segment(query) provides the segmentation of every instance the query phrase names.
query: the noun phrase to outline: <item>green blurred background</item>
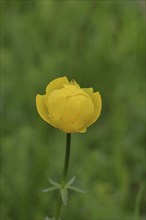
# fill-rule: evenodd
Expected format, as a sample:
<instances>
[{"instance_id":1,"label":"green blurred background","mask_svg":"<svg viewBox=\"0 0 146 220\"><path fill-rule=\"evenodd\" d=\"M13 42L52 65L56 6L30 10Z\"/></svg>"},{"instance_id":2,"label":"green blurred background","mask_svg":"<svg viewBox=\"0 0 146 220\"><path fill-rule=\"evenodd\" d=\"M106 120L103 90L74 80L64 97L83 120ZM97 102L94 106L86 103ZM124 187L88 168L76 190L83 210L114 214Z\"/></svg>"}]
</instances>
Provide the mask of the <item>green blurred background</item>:
<instances>
[{"instance_id":1,"label":"green blurred background","mask_svg":"<svg viewBox=\"0 0 146 220\"><path fill-rule=\"evenodd\" d=\"M36 94L44 94L46 85L52 80L58 77L67 76L69 80L74 79L83 87L93 87L95 91L100 91L103 102L102 114L96 123L88 129L85 134L72 134L72 148L70 166L68 178L76 175L77 179L76 184L89 191L86 195L70 192L68 206L63 208L62 212L63 220L134 220L145 219L146 215L145 210L146 204L144 191L145 173L146 165L144 144L145 138L145 103L144 99L145 81L144 75L145 69L145 28L143 4L136 1L34 1L1 1L2 15L2 50L1 54L2 72L1 76L2 82L2 100L3 108L2 117L3 123L2 132L1 164L2 168L1 177L1 201L2 207L1 220L44 220L45 215L53 216L56 208L57 192L44 193L40 190L49 186L48 177L60 181L63 164L65 148L65 134L44 122L39 116L36 110L35 101Z\"/></svg>"}]
</instances>

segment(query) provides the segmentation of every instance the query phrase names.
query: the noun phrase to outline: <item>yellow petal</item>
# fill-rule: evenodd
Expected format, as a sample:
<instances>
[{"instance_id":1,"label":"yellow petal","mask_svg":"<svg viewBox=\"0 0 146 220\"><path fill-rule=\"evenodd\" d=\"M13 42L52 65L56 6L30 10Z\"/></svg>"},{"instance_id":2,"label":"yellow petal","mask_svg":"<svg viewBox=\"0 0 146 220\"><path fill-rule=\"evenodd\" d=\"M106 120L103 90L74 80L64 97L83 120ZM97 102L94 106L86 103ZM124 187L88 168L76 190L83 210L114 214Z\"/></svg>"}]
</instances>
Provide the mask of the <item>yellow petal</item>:
<instances>
[{"instance_id":1,"label":"yellow petal","mask_svg":"<svg viewBox=\"0 0 146 220\"><path fill-rule=\"evenodd\" d=\"M87 124L91 122L93 115L94 111L94 107L91 99L88 95L88 97L84 97L84 102L81 103L82 105L79 116L78 117L74 124L74 125L77 130L81 130L80 129L82 130L83 127L85 131L85 129Z\"/></svg>"},{"instance_id":2,"label":"yellow petal","mask_svg":"<svg viewBox=\"0 0 146 220\"><path fill-rule=\"evenodd\" d=\"M81 87L79 85L74 79L70 81L70 84L73 85L77 86L79 88Z\"/></svg>"},{"instance_id":3,"label":"yellow petal","mask_svg":"<svg viewBox=\"0 0 146 220\"><path fill-rule=\"evenodd\" d=\"M64 109L63 120L68 121L72 123L75 121L78 116L80 112L81 107L84 100L85 99L84 96L79 95L77 96L68 97L68 98L65 103Z\"/></svg>"},{"instance_id":4,"label":"yellow petal","mask_svg":"<svg viewBox=\"0 0 146 220\"><path fill-rule=\"evenodd\" d=\"M62 121L62 125L61 125L60 129L67 133L72 133L76 132L76 130L73 125L74 124L64 121Z\"/></svg>"},{"instance_id":5,"label":"yellow petal","mask_svg":"<svg viewBox=\"0 0 146 220\"><path fill-rule=\"evenodd\" d=\"M83 88L84 91L89 95L93 94L93 88Z\"/></svg>"},{"instance_id":6,"label":"yellow petal","mask_svg":"<svg viewBox=\"0 0 146 220\"><path fill-rule=\"evenodd\" d=\"M48 94L54 90L63 88L63 84L68 84L69 82L67 78L68 77L60 77L56 79L49 83L46 89L46 94L48 97Z\"/></svg>"},{"instance_id":7,"label":"yellow petal","mask_svg":"<svg viewBox=\"0 0 146 220\"><path fill-rule=\"evenodd\" d=\"M71 91L71 95L70 93L71 96L79 95L83 95L87 97L89 97L89 95L83 90L79 87L75 85L66 84L65 83L64 88Z\"/></svg>"},{"instance_id":8,"label":"yellow petal","mask_svg":"<svg viewBox=\"0 0 146 220\"><path fill-rule=\"evenodd\" d=\"M87 129L85 128L81 128L83 129L80 129L76 132L85 133Z\"/></svg>"},{"instance_id":9,"label":"yellow petal","mask_svg":"<svg viewBox=\"0 0 146 220\"><path fill-rule=\"evenodd\" d=\"M53 126L54 126L49 117L47 108L45 104L45 95L37 95L36 98L36 104L37 110L42 119L45 120L45 121Z\"/></svg>"},{"instance_id":10,"label":"yellow petal","mask_svg":"<svg viewBox=\"0 0 146 220\"><path fill-rule=\"evenodd\" d=\"M65 132L66 133L72 133L76 132L76 130L73 125L73 124L67 121L61 120L57 120L53 118L52 117L52 121L54 125L54 127L55 127Z\"/></svg>"},{"instance_id":11,"label":"yellow petal","mask_svg":"<svg viewBox=\"0 0 146 220\"><path fill-rule=\"evenodd\" d=\"M100 96L99 92L97 92L90 95L90 96L92 100L94 107L94 112L93 117L91 122L88 126L94 123L98 118L101 112L102 104L101 96Z\"/></svg>"},{"instance_id":12,"label":"yellow petal","mask_svg":"<svg viewBox=\"0 0 146 220\"><path fill-rule=\"evenodd\" d=\"M66 95L71 91L63 91L66 89L62 89L58 90L59 89L52 91L50 95L49 94L47 98L46 99L46 105L49 113L53 118L57 120L61 119L61 118L63 115L65 102L66 100Z\"/></svg>"}]
</instances>

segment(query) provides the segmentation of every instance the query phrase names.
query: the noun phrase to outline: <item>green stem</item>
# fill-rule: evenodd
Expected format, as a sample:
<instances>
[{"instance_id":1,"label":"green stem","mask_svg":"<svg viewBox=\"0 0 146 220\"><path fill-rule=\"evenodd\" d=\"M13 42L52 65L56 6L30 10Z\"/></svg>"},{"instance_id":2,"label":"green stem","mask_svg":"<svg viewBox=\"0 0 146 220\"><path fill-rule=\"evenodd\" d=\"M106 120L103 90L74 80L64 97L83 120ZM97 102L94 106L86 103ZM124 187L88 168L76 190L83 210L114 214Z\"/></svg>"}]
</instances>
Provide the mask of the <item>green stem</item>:
<instances>
[{"instance_id":1,"label":"green stem","mask_svg":"<svg viewBox=\"0 0 146 220\"><path fill-rule=\"evenodd\" d=\"M144 184L141 185L136 198L135 211L135 219L140 220L140 205L143 193L144 188Z\"/></svg>"},{"instance_id":2,"label":"green stem","mask_svg":"<svg viewBox=\"0 0 146 220\"><path fill-rule=\"evenodd\" d=\"M71 138L71 134L69 133L67 133L66 138L66 150L65 157L64 166L62 178L61 183L62 188L63 188L66 182L67 174L69 166L70 154ZM61 196L59 191L59 195L57 207L56 217L55 220L59 220L61 211L62 203L62 201Z\"/></svg>"}]
</instances>

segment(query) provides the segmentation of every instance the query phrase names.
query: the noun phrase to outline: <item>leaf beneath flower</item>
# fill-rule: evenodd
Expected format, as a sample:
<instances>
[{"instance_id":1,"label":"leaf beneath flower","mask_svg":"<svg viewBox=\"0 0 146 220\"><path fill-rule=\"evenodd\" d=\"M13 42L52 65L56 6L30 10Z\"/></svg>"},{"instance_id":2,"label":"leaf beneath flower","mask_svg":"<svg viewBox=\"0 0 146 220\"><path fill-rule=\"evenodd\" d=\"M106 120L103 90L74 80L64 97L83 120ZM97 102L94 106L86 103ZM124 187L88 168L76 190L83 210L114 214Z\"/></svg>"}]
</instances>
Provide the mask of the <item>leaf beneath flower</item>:
<instances>
[{"instance_id":1,"label":"leaf beneath flower","mask_svg":"<svg viewBox=\"0 0 146 220\"><path fill-rule=\"evenodd\" d=\"M73 177L66 183L65 188L67 188L74 183L74 182L76 178L75 176Z\"/></svg>"},{"instance_id":2,"label":"leaf beneath flower","mask_svg":"<svg viewBox=\"0 0 146 220\"><path fill-rule=\"evenodd\" d=\"M47 192L56 190L60 188L61 187L55 186L54 186L41 190L43 192Z\"/></svg>"},{"instance_id":3,"label":"leaf beneath flower","mask_svg":"<svg viewBox=\"0 0 146 220\"><path fill-rule=\"evenodd\" d=\"M83 190L76 186L69 186L68 189L78 192L83 193L87 193L87 191L85 190Z\"/></svg>"},{"instance_id":4,"label":"leaf beneath flower","mask_svg":"<svg viewBox=\"0 0 146 220\"><path fill-rule=\"evenodd\" d=\"M55 218L49 218L47 215L44 220L55 220ZM61 218L58 219L61 220Z\"/></svg>"},{"instance_id":5,"label":"leaf beneath flower","mask_svg":"<svg viewBox=\"0 0 146 220\"><path fill-rule=\"evenodd\" d=\"M60 184L53 180L49 178L48 180L50 183L51 184L58 187L59 188L60 188Z\"/></svg>"},{"instance_id":6,"label":"leaf beneath flower","mask_svg":"<svg viewBox=\"0 0 146 220\"><path fill-rule=\"evenodd\" d=\"M63 188L63 189L60 190L61 197L62 201L64 204L65 205L67 205L68 198L68 194L67 190Z\"/></svg>"}]
</instances>

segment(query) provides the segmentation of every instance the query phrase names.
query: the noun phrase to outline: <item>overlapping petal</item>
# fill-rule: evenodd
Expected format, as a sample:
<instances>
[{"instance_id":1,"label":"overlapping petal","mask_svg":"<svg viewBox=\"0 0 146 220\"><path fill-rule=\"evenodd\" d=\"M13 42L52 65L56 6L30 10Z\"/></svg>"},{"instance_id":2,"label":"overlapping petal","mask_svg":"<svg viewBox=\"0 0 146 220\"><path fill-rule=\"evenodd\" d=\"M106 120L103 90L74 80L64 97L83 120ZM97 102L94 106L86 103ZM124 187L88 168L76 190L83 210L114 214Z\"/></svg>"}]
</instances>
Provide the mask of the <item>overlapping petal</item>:
<instances>
[{"instance_id":1,"label":"overlapping petal","mask_svg":"<svg viewBox=\"0 0 146 220\"><path fill-rule=\"evenodd\" d=\"M83 92L84 91L90 96L92 93L93 95L93 88L83 88Z\"/></svg>"},{"instance_id":2,"label":"overlapping petal","mask_svg":"<svg viewBox=\"0 0 146 220\"><path fill-rule=\"evenodd\" d=\"M47 108L45 104L45 95L37 95L36 98L36 104L37 110L42 119L44 120L53 126L54 126L54 125L50 119L49 117Z\"/></svg>"},{"instance_id":3,"label":"overlapping petal","mask_svg":"<svg viewBox=\"0 0 146 220\"><path fill-rule=\"evenodd\" d=\"M94 107L94 112L93 117L90 123L88 124L90 125L94 123L98 118L100 115L102 107L102 102L101 97L99 93L100 92L97 92L90 95L90 96L92 100Z\"/></svg>"},{"instance_id":4,"label":"overlapping petal","mask_svg":"<svg viewBox=\"0 0 146 220\"><path fill-rule=\"evenodd\" d=\"M69 82L67 78L68 77L60 77L56 79L49 83L46 89L46 95L47 95L51 92L57 89L59 89L63 88L64 83L65 84L68 84Z\"/></svg>"},{"instance_id":5,"label":"overlapping petal","mask_svg":"<svg viewBox=\"0 0 146 220\"><path fill-rule=\"evenodd\" d=\"M48 97L46 99L46 103L47 109L50 115L57 120L60 120L62 116L64 111L64 107L66 100L66 96L63 90L64 89L59 89L52 91Z\"/></svg>"},{"instance_id":6,"label":"overlapping petal","mask_svg":"<svg viewBox=\"0 0 146 220\"><path fill-rule=\"evenodd\" d=\"M68 121L70 121L72 124L78 117L81 109L82 103L81 98L83 97L81 96L79 97L75 96L71 96L73 97L68 97L64 106L63 119L63 120Z\"/></svg>"},{"instance_id":7,"label":"overlapping petal","mask_svg":"<svg viewBox=\"0 0 146 220\"><path fill-rule=\"evenodd\" d=\"M79 114L77 119L74 124L74 126L75 126L77 130L85 130L85 127L88 127L85 125L89 124L89 123L91 120L93 116L94 111L94 107L90 97L88 96L89 97L84 97L84 101L82 103L82 108L81 106L80 114Z\"/></svg>"}]
</instances>

